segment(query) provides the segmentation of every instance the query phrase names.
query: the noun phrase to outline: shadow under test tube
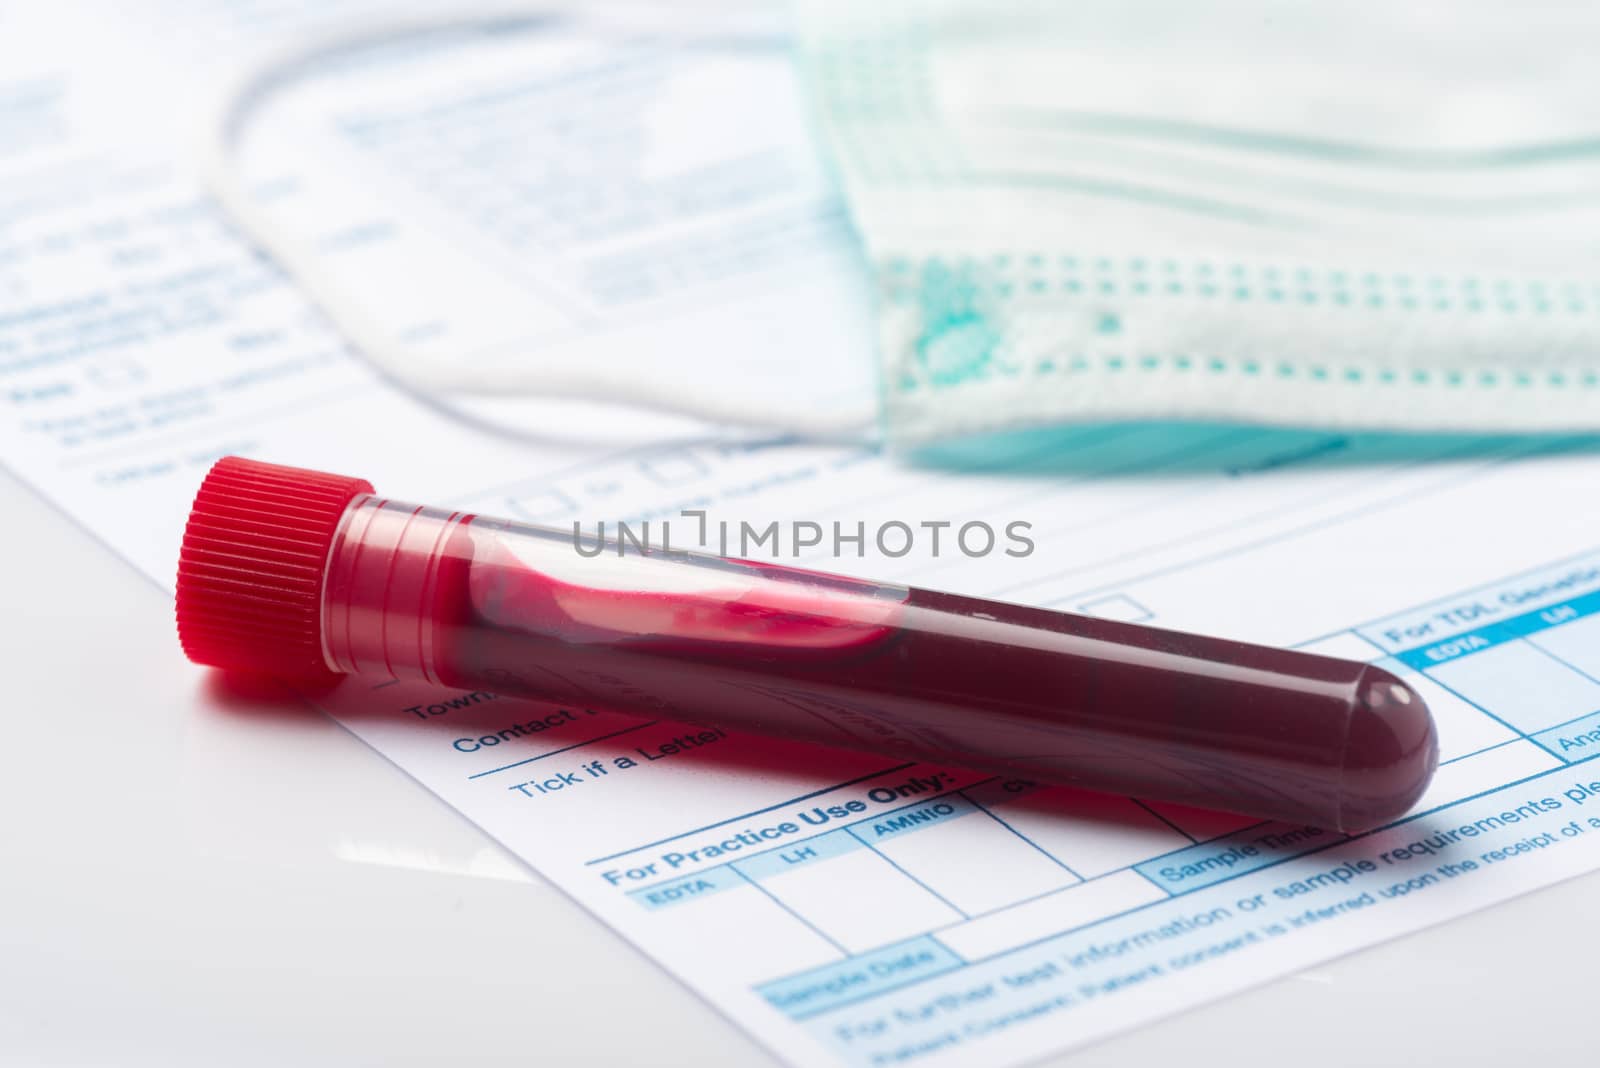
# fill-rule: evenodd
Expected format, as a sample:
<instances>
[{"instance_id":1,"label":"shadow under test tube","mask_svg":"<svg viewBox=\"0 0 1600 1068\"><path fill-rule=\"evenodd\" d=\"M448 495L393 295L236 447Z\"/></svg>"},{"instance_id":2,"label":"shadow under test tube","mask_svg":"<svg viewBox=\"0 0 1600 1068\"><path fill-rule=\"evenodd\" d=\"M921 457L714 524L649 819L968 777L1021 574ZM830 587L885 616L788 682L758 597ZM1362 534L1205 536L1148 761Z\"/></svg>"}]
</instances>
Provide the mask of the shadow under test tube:
<instances>
[{"instance_id":1,"label":"shadow under test tube","mask_svg":"<svg viewBox=\"0 0 1600 1068\"><path fill-rule=\"evenodd\" d=\"M1418 799L1438 762L1435 729L1421 698L1388 671L1360 663L1009 604L702 555L665 555L576 543L572 533L382 500L363 482L230 459L219 462L196 501L180 567L179 620L186 650L199 662L304 675L329 672L409 679L876 751L893 755L1356 832L1396 819ZM287 630L260 631L263 608L252 602L230 652L228 630L240 573L271 566L287 502L305 494L317 478L316 522L291 516L312 560L319 544L325 565L299 606L313 611L315 634L297 633L298 661L271 647ZM254 539L259 547L244 565L238 548ZM271 534L238 528L265 522Z\"/></svg>"}]
</instances>

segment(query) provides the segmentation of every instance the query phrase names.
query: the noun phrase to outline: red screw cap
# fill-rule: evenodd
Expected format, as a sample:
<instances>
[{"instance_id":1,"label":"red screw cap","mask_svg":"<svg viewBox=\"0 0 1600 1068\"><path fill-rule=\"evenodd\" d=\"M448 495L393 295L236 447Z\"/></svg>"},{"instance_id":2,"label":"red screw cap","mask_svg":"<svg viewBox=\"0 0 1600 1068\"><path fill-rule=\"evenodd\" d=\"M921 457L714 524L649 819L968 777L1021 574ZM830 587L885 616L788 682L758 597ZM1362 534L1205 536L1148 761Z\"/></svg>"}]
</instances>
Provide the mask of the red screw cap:
<instances>
[{"instance_id":1,"label":"red screw cap","mask_svg":"<svg viewBox=\"0 0 1600 1068\"><path fill-rule=\"evenodd\" d=\"M177 580L176 615L180 643L191 661L216 667L303 679L332 679L322 653L321 590L326 562L342 516L353 497L374 492L371 484L363 480L229 456L216 462L195 497L183 538Z\"/></svg>"}]
</instances>

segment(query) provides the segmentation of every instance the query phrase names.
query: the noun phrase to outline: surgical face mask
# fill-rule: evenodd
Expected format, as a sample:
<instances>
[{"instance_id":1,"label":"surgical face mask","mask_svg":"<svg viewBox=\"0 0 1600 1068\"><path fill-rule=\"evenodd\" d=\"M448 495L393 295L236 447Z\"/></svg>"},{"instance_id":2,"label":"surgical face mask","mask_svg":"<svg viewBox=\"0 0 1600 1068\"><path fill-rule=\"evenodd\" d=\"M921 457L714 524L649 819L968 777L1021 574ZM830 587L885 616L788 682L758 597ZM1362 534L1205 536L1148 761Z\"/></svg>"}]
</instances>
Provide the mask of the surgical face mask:
<instances>
[{"instance_id":1,"label":"surgical face mask","mask_svg":"<svg viewBox=\"0 0 1600 1068\"><path fill-rule=\"evenodd\" d=\"M396 22L388 12L268 55L223 94L204 149L205 172L220 204L388 377L463 416L521 425L517 397L598 399L815 439L879 433L892 444L917 445L970 433L1076 421L1179 419L1422 430L1591 428L1600 422L1600 146L1591 135L1599 16L1580 6L1185 4L1106 0L1060 4L1012 0L798 0L801 75L822 135L811 144L781 35L654 8L579 19L534 5L458 10ZM491 31L485 40L551 39L530 65L557 86L563 63L623 79L622 91L530 101L515 135L535 163L554 151L588 215L561 214L567 230L600 233L594 247L534 241L514 251L520 270L542 276L542 290L516 290L494 276L471 285L487 324L514 312L537 321L500 340L417 342L406 328L430 282L428 256L359 271L255 198L232 155L264 97L362 49L423 41L463 25ZM610 221L649 215L621 203L589 204L618 175L667 204L688 196L698 206L615 248ZM855 235L833 227L840 214L816 158L825 150L840 177ZM543 188L539 173L470 175L479 187ZM609 314L626 327L551 338L550 323L599 322ZM393 185L362 186L358 206L412 203ZM592 146L634 145L637 159L574 155ZM560 315L528 308L550 291L576 305ZM432 215L411 208L387 222L424 232ZM548 145L568 121L599 136ZM725 275L738 265L729 289L679 286ZM398 299L371 276L407 277ZM643 127L637 121L663 111L689 117ZM670 72L642 88L636 70ZM875 329L878 391L870 387Z\"/></svg>"},{"instance_id":2,"label":"surgical face mask","mask_svg":"<svg viewBox=\"0 0 1600 1068\"><path fill-rule=\"evenodd\" d=\"M908 444L1020 425L1082 420L1173 418L1422 430L1551 430L1600 426L1600 142L1594 139L1600 9L1570 4L1189 4L1131 0L1063 3L988 0L800 0L801 63L876 279L884 433Z\"/></svg>"}]
</instances>

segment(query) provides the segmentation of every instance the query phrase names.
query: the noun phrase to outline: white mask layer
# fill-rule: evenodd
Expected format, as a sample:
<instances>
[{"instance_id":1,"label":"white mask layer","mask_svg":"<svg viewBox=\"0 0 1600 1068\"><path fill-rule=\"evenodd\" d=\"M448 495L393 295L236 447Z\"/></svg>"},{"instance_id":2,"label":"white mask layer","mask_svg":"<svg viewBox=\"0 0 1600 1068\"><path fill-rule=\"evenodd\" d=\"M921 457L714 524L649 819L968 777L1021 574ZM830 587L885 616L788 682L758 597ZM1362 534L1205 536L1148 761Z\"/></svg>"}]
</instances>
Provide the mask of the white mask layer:
<instances>
[{"instance_id":1,"label":"white mask layer","mask_svg":"<svg viewBox=\"0 0 1600 1068\"><path fill-rule=\"evenodd\" d=\"M878 281L885 435L901 444L1048 421L1135 418L1227 419L1279 424L1450 430L1572 429L1600 427L1600 64L1600 9L1574 4L1360 3L1304 6L1239 0L1200 5L1139 0L799 0L803 65Z\"/></svg>"}]
</instances>

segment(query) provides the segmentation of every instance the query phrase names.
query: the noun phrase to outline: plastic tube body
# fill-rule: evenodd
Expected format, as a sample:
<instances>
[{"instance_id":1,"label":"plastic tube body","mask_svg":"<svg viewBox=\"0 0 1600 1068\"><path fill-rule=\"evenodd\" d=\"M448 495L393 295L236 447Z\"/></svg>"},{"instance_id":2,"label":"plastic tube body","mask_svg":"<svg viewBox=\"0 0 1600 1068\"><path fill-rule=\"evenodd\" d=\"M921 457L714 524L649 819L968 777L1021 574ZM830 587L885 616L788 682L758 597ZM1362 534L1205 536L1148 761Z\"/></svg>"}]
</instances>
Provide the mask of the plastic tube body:
<instances>
[{"instance_id":1,"label":"plastic tube body","mask_svg":"<svg viewBox=\"0 0 1600 1068\"><path fill-rule=\"evenodd\" d=\"M329 555L323 594L323 654L334 671L416 679L567 704L758 732L1350 831L1365 830L1403 815L1425 788L1438 758L1432 718L1416 693L1383 669L1354 662L960 596L871 583L764 564L578 543L574 534L359 496L351 502Z\"/></svg>"}]
</instances>

